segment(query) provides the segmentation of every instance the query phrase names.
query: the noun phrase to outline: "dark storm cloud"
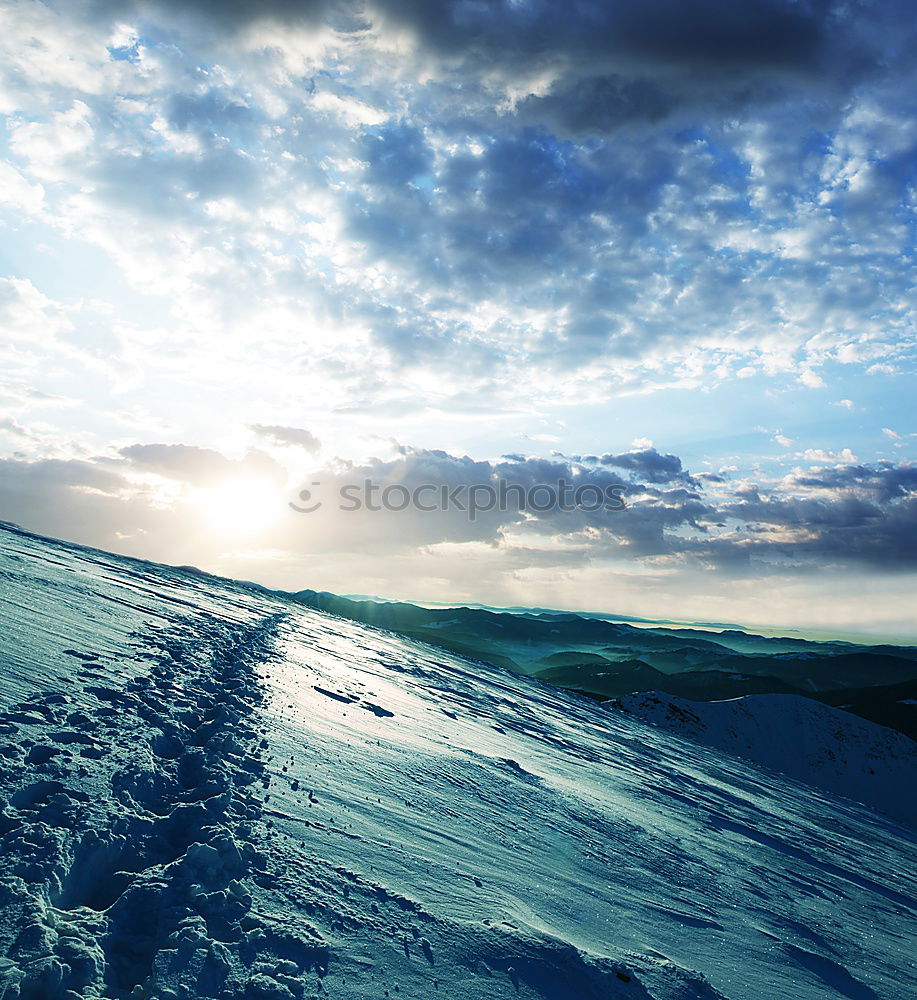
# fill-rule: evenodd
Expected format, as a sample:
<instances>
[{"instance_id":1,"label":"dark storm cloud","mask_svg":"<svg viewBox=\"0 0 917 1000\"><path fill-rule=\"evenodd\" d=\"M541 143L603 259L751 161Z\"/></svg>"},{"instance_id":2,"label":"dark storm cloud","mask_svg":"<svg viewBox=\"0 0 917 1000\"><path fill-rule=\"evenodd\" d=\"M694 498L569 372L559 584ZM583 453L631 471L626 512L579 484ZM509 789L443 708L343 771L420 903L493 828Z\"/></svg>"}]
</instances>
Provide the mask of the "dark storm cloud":
<instances>
[{"instance_id":1,"label":"dark storm cloud","mask_svg":"<svg viewBox=\"0 0 917 1000\"><path fill-rule=\"evenodd\" d=\"M106 19L116 17L121 20L130 15L154 18L162 14L197 19L213 30L230 32L244 28L255 22L268 20L289 24L313 24L339 10L355 6L331 0L88 0L85 6L90 15Z\"/></svg>"},{"instance_id":2,"label":"dark storm cloud","mask_svg":"<svg viewBox=\"0 0 917 1000\"><path fill-rule=\"evenodd\" d=\"M377 521L367 537L397 538L399 544L429 544L440 541L496 541L510 528L528 535L572 535L588 530L596 533L591 553L643 558L691 559L728 571L791 563L801 569L857 563L890 570L917 567L917 500L909 490L917 471L909 466L849 466L798 477L776 488L744 487L707 498L698 477L690 476L678 456L649 449L598 458L527 458L513 454L494 464L444 452L402 446L399 459L384 461L376 459L349 468L332 481L335 486L372 480L380 489L396 483L411 491L424 482L449 488L514 484L529 492L540 484L554 486L561 481L595 486L598 491L628 482L625 510L550 509L532 511L513 503L508 510L483 511L473 523L462 511L380 515L398 518L397 531L379 533ZM803 496L792 492L796 487L816 487L816 495ZM721 486L722 478L706 476L706 481ZM626 477L609 470L622 468Z\"/></svg>"},{"instance_id":3,"label":"dark storm cloud","mask_svg":"<svg viewBox=\"0 0 917 1000\"><path fill-rule=\"evenodd\" d=\"M911 496L892 504L882 503L877 497L871 501L840 493L821 499L780 499L724 505L721 513L745 522L749 534L748 541L739 547L750 557L791 559L817 564L826 562L833 565L861 562L888 570L917 568L917 499ZM798 536L784 542L758 537L765 529L790 529ZM717 560L737 546L714 543L709 548L709 555Z\"/></svg>"},{"instance_id":4,"label":"dark storm cloud","mask_svg":"<svg viewBox=\"0 0 917 1000\"><path fill-rule=\"evenodd\" d=\"M661 454L654 448L619 454L605 454L598 460L604 465L620 468L632 473L638 478L646 479L649 483L669 483L675 480L690 480L682 465L680 458L672 454Z\"/></svg>"},{"instance_id":5,"label":"dark storm cloud","mask_svg":"<svg viewBox=\"0 0 917 1000\"><path fill-rule=\"evenodd\" d=\"M879 502L886 503L893 500L906 498L910 494L917 493L917 465L896 465L887 461L878 463L874 466L860 465L851 465L819 470L817 474L794 476L794 482L801 486L821 488L831 490L865 491L874 495Z\"/></svg>"},{"instance_id":6,"label":"dark storm cloud","mask_svg":"<svg viewBox=\"0 0 917 1000\"><path fill-rule=\"evenodd\" d=\"M574 58L609 58L623 54L642 59L700 65L736 63L809 69L816 61L828 29L828 3L817 1L801 4L771 0L747 0L739 6L726 0L697 0L689 5L675 0L645 0L615 3L577 2L561 5L549 0L515 3L470 4L459 0L372 0L369 6L387 22L409 28L431 49L445 54L481 53L499 61L518 61L535 56L564 54Z\"/></svg>"},{"instance_id":7,"label":"dark storm cloud","mask_svg":"<svg viewBox=\"0 0 917 1000\"><path fill-rule=\"evenodd\" d=\"M382 32L406 32L414 39L420 56L452 68L456 80L475 81L498 74L508 83L549 70L554 80L546 92L522 97L517 110L524 120L541 122L571 133L613 130L624 124L660 122L683 106L704 102L723 110L776 99L789 88L809 87L841 93L862 76L887 68L891 31L908 16L904 3L860 4L854 10L836 0L747 0L740 4L727 0L633 0L560 3L553 1L470 3L465 0L281 0L222 1L135 0L131 5L98 0L90 7L98 16L123 18L130 9L141 17L191 19L218 33L233 33L261 21L296 27L324 22L345 31L369 27Z\"/></svg>"},{"instance_id":8,"label":"dark storm cloud","mask_svg":"<svg viewBox=\"0 0 917 1000\"><path fill-rule=\"evenodd\" d=\"M779 489L747 488L735 492L734 498L719 504L719 516L744 524L748 539L739 546L748 556L775 557L830 563L862 562L890 570L917 567L917 466L882 462L873 466L852 464L792 475ZM725 555L729 546L714 542L709 551L715 557ZM788 541L781 541L772 533L789 532Z\"/></svg>"},{"instance_id":9,"label":"dark storm cloud","mask_svg":"<svg viewBox=\"0 0 917 1000\"><path fill-rule=\"evenodd\" d=\"M419 487L434 487L422 495L422 502L435 508L352 512L347 515L348 536L375 550L395 550L444 542L481 542L496 545L507 532L518 531L533 537L575 536L587 530L606 541L598 545L595 554L625 546L630 557L654 556L671 552L667 532L687 528L702 530L701 522L711 511L699 496L682 489L669 490L641 487L641 503L624 511L603 504L613 487L627 500L627 480L608 468L574 463L562 456L551 458L508 456L494 463L437 450L399 446L399 457L389 460L373 459L315 475L322 488L310 499L332 500L344 489L372 482L376 504L390 486L399 498L404 490L411 494ZM480 506L473 518L469 517L468 506L476 489ZM491 506L488 496L498 497L504 489L507 503ZM442 505L443 489L459 501ZM582 489L580 506L573 502L575 488ZM550 504L551 496L562 502Z\"/></svg>"},{"instance_id":10,"label":"dark storm cloud","mask_svg":"<svg viewBox=\"0 0 917 1000\"><path fill-rule=\"evenodd\" d=\"M103 17L131 10L147 15L157 11L191 13L207 20L214 28L235 29L263 19L295 25L344 15L374 23L408 30L428 49L446 55L480 53L498 61L518 61L535 56L609 57L623 53L650 60L683 62L688 64L739 63L809 69L825 44L837 4L819 0L797 3L786 0L746 0L740 6L725 0L695 0L690 5L674 0L627 0L616 3L578 0L562 5L549 1L469 3L465 0L186 0L89 0L85 8Z\"/></svg>"}]
</instances>

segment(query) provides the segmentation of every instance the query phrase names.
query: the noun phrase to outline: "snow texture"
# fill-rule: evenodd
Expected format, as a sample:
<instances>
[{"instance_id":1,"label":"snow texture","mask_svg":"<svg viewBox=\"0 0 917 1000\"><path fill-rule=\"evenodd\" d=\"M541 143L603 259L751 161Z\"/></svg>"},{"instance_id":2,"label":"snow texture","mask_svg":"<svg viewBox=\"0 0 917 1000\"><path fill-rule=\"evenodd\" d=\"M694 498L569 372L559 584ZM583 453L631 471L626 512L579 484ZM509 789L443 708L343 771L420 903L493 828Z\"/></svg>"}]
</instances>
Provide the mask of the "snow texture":
<instances>
[{"instance_id":1,"label":"snow texture","mask_svg":"<svg viewBox=\"0 0 917 1000\"><path fill-rule=\"evenodd\" d=\"M724 701L701 703L658 692L632 693L607 705L696 742L750 759L758 764L838 796L845 796L869 805L912 826L917 826L917 799L912 793L917 784L917 745L908 736L801 696L780 694L748 696Z\"/></svg>"},{"instance_id":2,"label":"snow texture","mask_svg":"<svg viewBox=\"0 0 917 1000\"><path fill-rule=\"evenodd\" d=\"M259 1000L389 998L684 1000L764 1000L771 997L903 1000L917 995L913 950L915 923L915 834L894 819L548 686L298 605L284 596L191 571L156 566L39 538L0 527L0 796L0 996L3 1000L237 998Z\"/></svg>"}]
</instances>

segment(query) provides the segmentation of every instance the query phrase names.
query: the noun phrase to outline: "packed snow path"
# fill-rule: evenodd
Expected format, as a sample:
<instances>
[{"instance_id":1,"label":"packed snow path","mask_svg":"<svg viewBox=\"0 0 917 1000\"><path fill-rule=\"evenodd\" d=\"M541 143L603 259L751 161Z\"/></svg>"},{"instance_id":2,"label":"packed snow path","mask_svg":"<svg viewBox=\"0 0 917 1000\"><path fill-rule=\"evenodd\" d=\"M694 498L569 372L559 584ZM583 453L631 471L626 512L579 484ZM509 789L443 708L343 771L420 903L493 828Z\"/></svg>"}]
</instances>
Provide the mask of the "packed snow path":
<instances>
[{"instance_id":1,"label":"packed snow path","mask_svg":"<svg viewBox=\"0 0 917 1000\"><path fill-rule=\"evenodd\" d=\"M548 687L304 608L284 597L197 573L136 562L3 529L0 533L0 795L0 998L215 998L619 998L767 1000L772 997L903 1000L915 996L915 835L895 821Z\"/></svg>"}]
</instances>

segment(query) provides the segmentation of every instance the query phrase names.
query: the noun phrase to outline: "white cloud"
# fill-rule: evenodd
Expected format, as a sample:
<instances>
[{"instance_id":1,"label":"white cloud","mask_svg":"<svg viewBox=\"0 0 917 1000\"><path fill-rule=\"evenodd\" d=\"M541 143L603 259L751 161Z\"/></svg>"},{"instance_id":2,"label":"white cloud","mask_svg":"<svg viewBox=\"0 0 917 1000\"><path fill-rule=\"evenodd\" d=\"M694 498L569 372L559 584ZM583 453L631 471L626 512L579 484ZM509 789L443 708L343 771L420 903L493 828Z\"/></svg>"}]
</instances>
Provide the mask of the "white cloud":
<instances>
[{"instance_id":1,"label":"white cloud","mask_svg":"<svg viewBox=\"0 0 917 1000\"><path fill-rule=\"evenodd\" d=\"M821 388L825 386L824 380L817 374L810 369L804 369L799 376L798 381L802 384L809 388Z\"/></svg>"},{"instance_id":2,"label":"white cloud","mask_svg":"<svg viewBox=\"0 0 917 1000\"><path fill-rule=\"evenodd\" d=\"M53 113L47 121L17 121L11 126L10 147L16 155L29 163L30 172L42 180L52 182L68 179L69 173L65 167L66 161L77 154L84 153L92 144L95 135L91 120L93 112L83 100L76 100L68 110Z\"/></svg>"},{"instance_id":3,"label":"white cloud","mask_svg":"<svg viewBox=\"0 0 917 1000\"><path fill-rule=\"evenodd\" d=\"M843 448L840 452L836 453L827 451L822 449L807 449L803 452L797 453L796 457L811 462L831 464L849 464L858 462L857 457L850 448Z\"/></svg>"},{"instance_id":4,"label":"white cloud","mask_svg":"<svg viewBox=\"0 0 917 1000\"><path fill-rule=\"evenodd\" d=\"M391 117L388 113L351 97L342 97L327 91L323 91L316 94L312 99L312 106L317 110L338 116L348 126L380 125Z\"/></svg>"},{"instance_id":5,"label":"white cloud","mask_svg":"<svg viewBox=\"0 0 917 1000\"><path fill-rule=\"evenodd\" d=\"M27 278L0 278L0 330L4 339L15 341L27 348L39 345L70 325L60 306L39 291Z\"/></svg>"},{"instance_id":6,"label":"white cloud","mask_svg":"<svg viewBox=\"0 0 917 1000\"><path fill-rule=\"evenodd\" d=\"M44 200L44 189L40 183L32 182L27 179L24 174L8 161L0 161L0 204L21 212L26 215L33 215L39 213Z\"/></svg>"}]
</instances>

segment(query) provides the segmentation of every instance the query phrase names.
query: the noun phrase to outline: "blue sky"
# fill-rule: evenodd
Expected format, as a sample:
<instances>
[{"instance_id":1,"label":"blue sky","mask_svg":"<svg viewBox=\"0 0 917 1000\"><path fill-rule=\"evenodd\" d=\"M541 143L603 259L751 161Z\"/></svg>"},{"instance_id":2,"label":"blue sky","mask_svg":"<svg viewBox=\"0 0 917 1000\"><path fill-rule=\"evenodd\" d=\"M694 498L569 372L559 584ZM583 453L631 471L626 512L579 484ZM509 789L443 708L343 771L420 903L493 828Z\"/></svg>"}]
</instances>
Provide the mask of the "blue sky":
<instances>
[{"instance_id":1,"label":"blue sky","mask_svg":"<svg viewBox=\"0 0 917 1000\"><path fill-rule=\"evenodd\" d=\"M907 4L701 0L697 3L395 2L96 2L3 4L0 97L0 352L0 517L73 540L283 585L418 599L563 606L636 614L911 634L917 547L914 393L915 28ZM365 520L327 510L312 522L285 506L305 482L336 484L360 475L398 482L532 479L539 471L627 483L631 508L591 522L511 513L476 526L412 511Z\"/></svg>"}]
</instances>

